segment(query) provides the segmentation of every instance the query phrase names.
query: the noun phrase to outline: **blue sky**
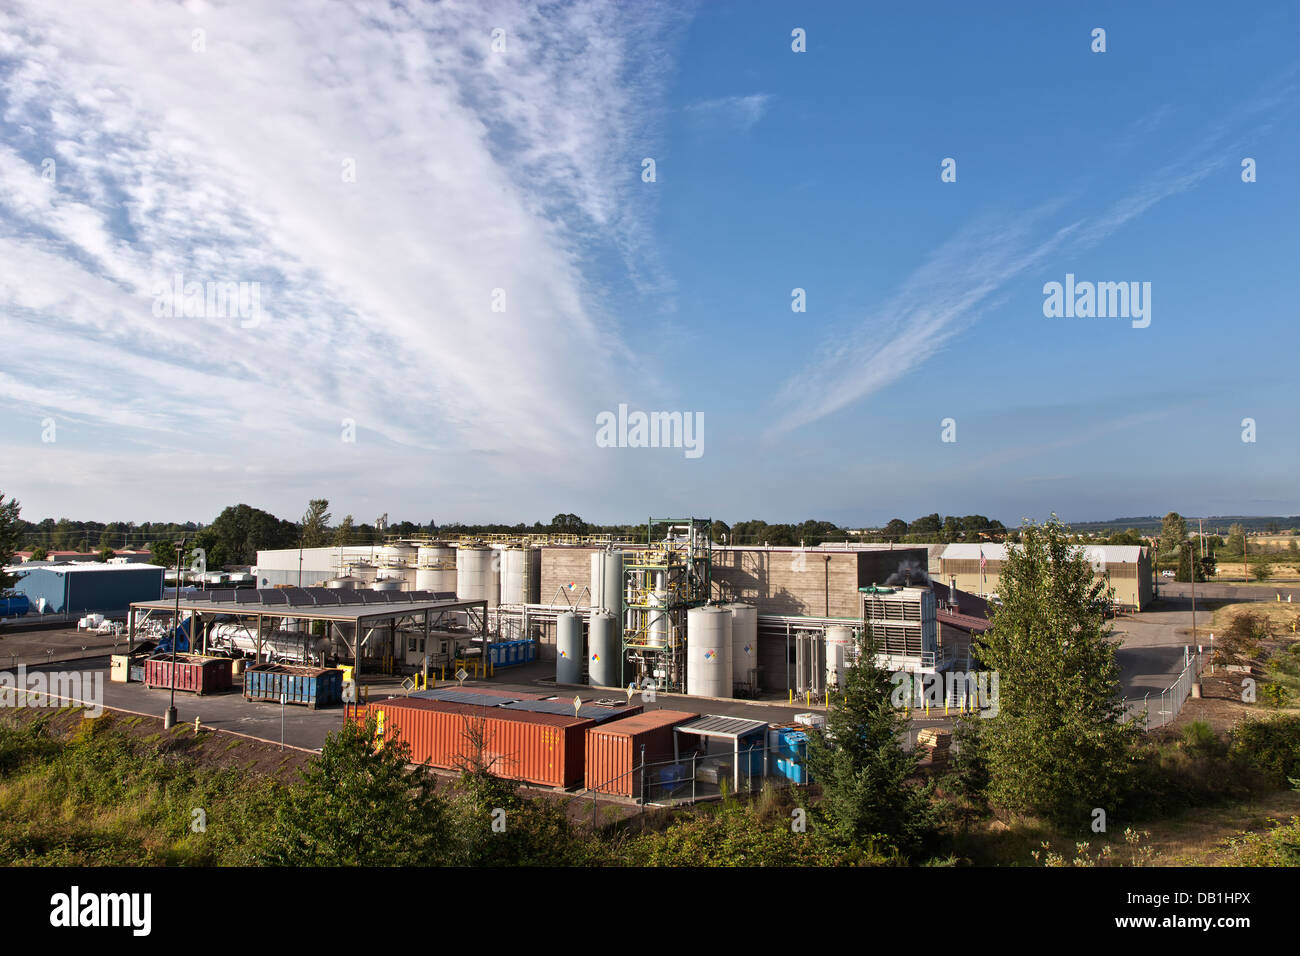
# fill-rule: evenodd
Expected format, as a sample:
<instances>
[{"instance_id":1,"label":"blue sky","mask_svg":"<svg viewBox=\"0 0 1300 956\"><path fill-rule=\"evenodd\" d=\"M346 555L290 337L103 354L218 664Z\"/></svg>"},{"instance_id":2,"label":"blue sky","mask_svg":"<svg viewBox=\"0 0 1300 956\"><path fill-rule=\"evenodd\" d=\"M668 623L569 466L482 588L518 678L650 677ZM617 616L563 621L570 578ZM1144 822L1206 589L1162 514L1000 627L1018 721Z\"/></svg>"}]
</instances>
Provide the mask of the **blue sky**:
<instances>
[{"instance_id":1,"label":"blue sky","mask_svg":"<svg viewBox=\"0 0 1300 956\"><path fill-rule=\"evenodd\" d=\"M1300 12L1292 4L1258 4L1244 17L1207 4L1001 5L996 12L955 3L900 11L853 3L572 4L304 5L296 14L258 4L144 3L120 10L75 0L56 6L22 2L0 15L0 317L9 346L0 369L0 490L22 499L27 518L206 519L237 500L295 517L310 497L329 497L336 517L530 521L563 511L606 522L668 513L870 524L932 512L1078 520L1142 514L1300 513L1296 375L1300 186ZM595 416L618 407L703 414L703 455L688 459L679 448L597 448ZM1043 316L1044 282L1150 282L1152 322ZM263 311L255 323L231 314L157 315L158 283L178 273L200 283L257 282ZM957 182L940 182L943 158L956 159ZM1242 158L1256 160L1257 182L1241 182ZM791 312L792 289L806 290L807 312ZM792 29L806 30L807 52L791 51ZM1106 29L1106 53L1091 52L1095 27ZM1256 420L1256 442L1242 442L1242 419ZM956 420L956 442L940 441L945 418ZM644 158L656 160L656 182L642 181Z\"/></svg>"}]
</instances>

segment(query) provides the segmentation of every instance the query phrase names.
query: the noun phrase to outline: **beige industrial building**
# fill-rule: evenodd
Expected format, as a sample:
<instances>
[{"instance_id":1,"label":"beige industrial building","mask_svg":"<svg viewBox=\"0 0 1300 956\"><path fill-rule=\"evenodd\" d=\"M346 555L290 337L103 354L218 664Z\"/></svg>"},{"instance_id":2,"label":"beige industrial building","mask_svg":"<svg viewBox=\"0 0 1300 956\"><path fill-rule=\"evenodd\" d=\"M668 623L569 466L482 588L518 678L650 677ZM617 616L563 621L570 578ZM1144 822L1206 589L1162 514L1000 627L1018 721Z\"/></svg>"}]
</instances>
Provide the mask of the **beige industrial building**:
<instances>
[{"instance_id":1,"label":"beige industrial building","mask_svg":"<svg viewBox=\"0 0 1300 956\"><path fill-rule=\"evenodd\" d=\"M1125 609L1140 610L1152 601L1154 594L1154 572L1149 548L1137 546L1098 545L1079 545L1075 548L1093 565L1095 577L1105 578L1114 589L1114 604ZM992 543L948 544L940 559L939 581L954 585L958 590L982 596L994 596L998 594L1001 571L1006 560L1008 545Z\"/></svg>"}]
</instances>

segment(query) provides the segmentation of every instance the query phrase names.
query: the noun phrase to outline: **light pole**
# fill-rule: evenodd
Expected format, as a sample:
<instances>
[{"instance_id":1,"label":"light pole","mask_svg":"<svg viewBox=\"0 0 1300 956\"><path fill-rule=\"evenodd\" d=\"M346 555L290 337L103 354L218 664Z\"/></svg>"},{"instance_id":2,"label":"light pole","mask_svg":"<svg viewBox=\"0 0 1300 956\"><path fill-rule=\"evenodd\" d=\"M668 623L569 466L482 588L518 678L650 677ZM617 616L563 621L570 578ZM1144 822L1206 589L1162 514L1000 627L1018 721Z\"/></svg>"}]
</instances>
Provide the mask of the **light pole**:
<instances>
[{"instance_id":1,"label":"light pole","mask_svg":"<svg viewBox=\"0 0 1300 956\"><path fill-rule=\"evenodd\" d=\"M170 692L169 705L164 715L164 729L169 729L177 723L177 712L174 705L176 678L176 659L178 635L180 625L179 610L179 604L181 580L181 563L184 547L184 537L177 543L177 556L175 590L175 605L174 628L171 641L172 647L170 674Z\"/></svg>"}]
</instances>

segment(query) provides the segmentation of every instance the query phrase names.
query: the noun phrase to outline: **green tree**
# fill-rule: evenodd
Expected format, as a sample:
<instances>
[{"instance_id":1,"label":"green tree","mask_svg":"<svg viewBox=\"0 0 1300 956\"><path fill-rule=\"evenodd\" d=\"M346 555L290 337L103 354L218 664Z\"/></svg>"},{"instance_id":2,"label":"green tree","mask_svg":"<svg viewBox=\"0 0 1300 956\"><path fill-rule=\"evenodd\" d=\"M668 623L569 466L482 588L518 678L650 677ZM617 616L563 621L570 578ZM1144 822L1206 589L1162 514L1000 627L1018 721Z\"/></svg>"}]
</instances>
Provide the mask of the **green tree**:
<instances>
[{"instance_id":1,"label":"green tree","mask_svg":"<svg viewBox=\"0 0 1300 956\"><path fill-rule=\"evenodd\" d=\"M1086 825L1093 807L1115 808L1124 794L1132 749L1141 728L1123 720L1124 708L1117 696L1119 670L1106 616L1112 599L1109 586L1095 577L1083 552L1070 549L1067 530L1054 516L1044 525L1025 524L1020 548L1009 549L998 586L1002 604L994 609L990 629L977 643L977 656L999 679L999 711L985 730L990 801L1012 810L1034 812L1060 824Z\"/></svg>"},{"instance_id":2,"label":"green tree","mask_svg":"<svg viewBox=\"0 0 1300 956\"><path fill-rule=\"evenodd\" d=\"M1159 550L1162 555L1172 556L1179 547L1187 538L1187 528L1185 519L1176 512L1171 511L1163 518L1161 534L1159 540Z\"/></svg>"},{"instance_id":3,"label":"green tree","mask_svg":"<svg viewBox=\"0 0 1300 956\"><path fill-rule=\"evenodd\" d=\"M350 722L328 737L319 755L312 759L279 808L261 861L270 865L304 867L343 866L422 866L439 860L452 844L446 803L434 792L434 777L423 770L409 770L410 748L396 737L377 750L373 744L375 728L373 720L363 727Z\"/></svg>"},{"instance_id":4,"label":"green tree","mask_svg":"<svg viewBox=\"0 0 1300 956\"><path fill-rule=\"evenodd\" d=\"M303 547L322 547L328 544L327 534L331 515L328 510L329 504L327 499L312 499L301 523L301 541Z\"/></svg>"},{"instance_id":5,"label":"green tree","mask_svg":"<svg viewBox=\"0 0 1300 956\"><path fill-rule=\"evenodd\" d=\"M895 708L892 698L895 686L888 672L876 665L874 641L869 637L860 643L857 662L848 669L839 695L832 698L825 730L815 729L809 735L807 761L812 778L821 785L822 798L808 809L815 823L849 844L879 850L892 848L906 855L920 850L933 831L933 819L927 789L908 782L917 769L917 755L904 749L901 737L908 723L904 712Z\"/></svg>"},{"instance_id":6,"label":"green tree","mask_svg":"<svg viewBox=\"0 0 1300 956\"><path fill-rule=\"evenodd\" d=\"M936 512L932 514L920 517L911 523L907 529L910 534L931 538L938 538L943 525L940 517Z\"/></svg>"},{"instance_id":7,"label":"green tree","mask_svg":"<svg viewBox=\"0 0 1300 956\"><path fill-rule=\"evenodd\" d=\"M106 563L115 556L115 552L113 548L105 546L99 549L96 553L96 558L99 562Z\"/></svg>"},{"instance_id":8,"label":"green tree","mask_svg":"<svg viewBox=\"0 0 1300 956\"><path fill-rule=\"evenodd\" d=\"M13 565L13 555L19 546L20 528L20 503L12 498L5 500L3 492L0 492L0 569ZM0 570L0 590L13 587L18 578L17 574L6 574Z\"/></svg>"},{"instance_id":9,"label":"green tree","mask_svg":"<svg viewBox=\"0 0 1300 956\"><path fill-rule=\"evenodd\" d=\"M1191 581L1194 567L1197 575L1196 582L1204 582L1205 575L1203 562L1198 557L1196 553L1196 546L1190 541L1183 541L1179 547L1179 557L1175 580L1184 583Z\"/></svg>"},{"instance_id":10,"label":"green tree","mask_svg":"<svg viewBox=\"0 0 1300 956\"><path fill-rule=\"evenodd\" d=\"M887 541L898 542L902 537L908 533L908 526L906 522L901 519L896 518L890 520L884 528L881 536Z\"/></svg>"},{"instance_id":11,"label":"green tree","mask_svg":"<svg viewBox=\"0 0 1300 956\"><path fill-rule=\"evenodd\" d=\"M1245 547L1245 527L1239 523L1233 523L1229 529L1229 533L1224 546L1224 550L1231 554L1239 556L1242 555Z\"/></svg>"},{"instance_id":12,"label":"green tree","mask_svg":"<svg viewBox=\"0 0 1300 956\"><path fill-rule=\"evenodd\" d=\"M335 546L345 546L353 543L353 537L355 533L353 516L349 514L345 517L336 530L334 536L334 542Z\"/></svg>"},{"instance_id":13,"label":"green tree","mask_svg":"<svg viewBox=\"0 0 1300 956\"><path fill-rule=\"evenodd\" d=\"M550 533L563 533L579 535L587 533L588 526L580 517L574 514L556 514L550 523Z\"/></svg>"},{"instance_id":14,"label":"green tree","mask_svg":"<svg viewBox=\"0 0 1300 956\"><path fill-rule=\"evenodd\" d=\"M266 549L283 549L297 546L299 542L299 530L294 523L282 520L269 513L245 504L225 508L210 525L200 530L195 536L197 546L204 548L207 556L207 565L211 570L230 565L251 565L255 563L257 550Z\"/></svg>"},{"instance_id":15,"label":"green tree","mask_svg":"<svg viewBox=\"0 0 1300 956\"><path fill-rule=\"evenodd\" d=\"M38 545L32 549L30 560L35 561L44 561L48 559L48 551L42 546Z\"/></svg>"},{"instance_id":16,"label":"green tree","mask_svg":"<svg viewBox=\"0 0 1300 956\"><path fill-rule=\"evenodd\" d=\"M1251 576L1257 581L1262 582L1266 582L1272 577L1273 573L1271 565L1267 562L1263 561L1258 561L1251 566Z\"/></svg>"}]
</instances>

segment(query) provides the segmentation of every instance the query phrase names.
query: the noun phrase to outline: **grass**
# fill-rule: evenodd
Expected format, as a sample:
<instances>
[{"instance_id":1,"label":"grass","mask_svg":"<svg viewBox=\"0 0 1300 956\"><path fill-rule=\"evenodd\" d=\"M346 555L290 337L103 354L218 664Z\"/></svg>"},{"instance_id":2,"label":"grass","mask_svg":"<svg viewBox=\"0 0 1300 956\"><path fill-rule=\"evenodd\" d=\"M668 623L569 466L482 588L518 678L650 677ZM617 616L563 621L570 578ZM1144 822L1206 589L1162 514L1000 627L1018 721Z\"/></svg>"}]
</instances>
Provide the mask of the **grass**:
<instances>
[{"instance_id":1,"label":"grass","mask_svg":"<svg viewBox=\"0 0 1300 956\"><path fill-rule=\"evenodd\" d=\"M47 714L27 721L5 714L0 725L0 865L202 865L246 863L256 845L261 819L275 788L249 775L205 767L184 753L168 752L159 747L160 734L136 743L118 726L114 715L79 722L67 733L58 731ZM203 833L190 829L195 808L204 809L209 824Z\"/></svg>"}]
</instances>

